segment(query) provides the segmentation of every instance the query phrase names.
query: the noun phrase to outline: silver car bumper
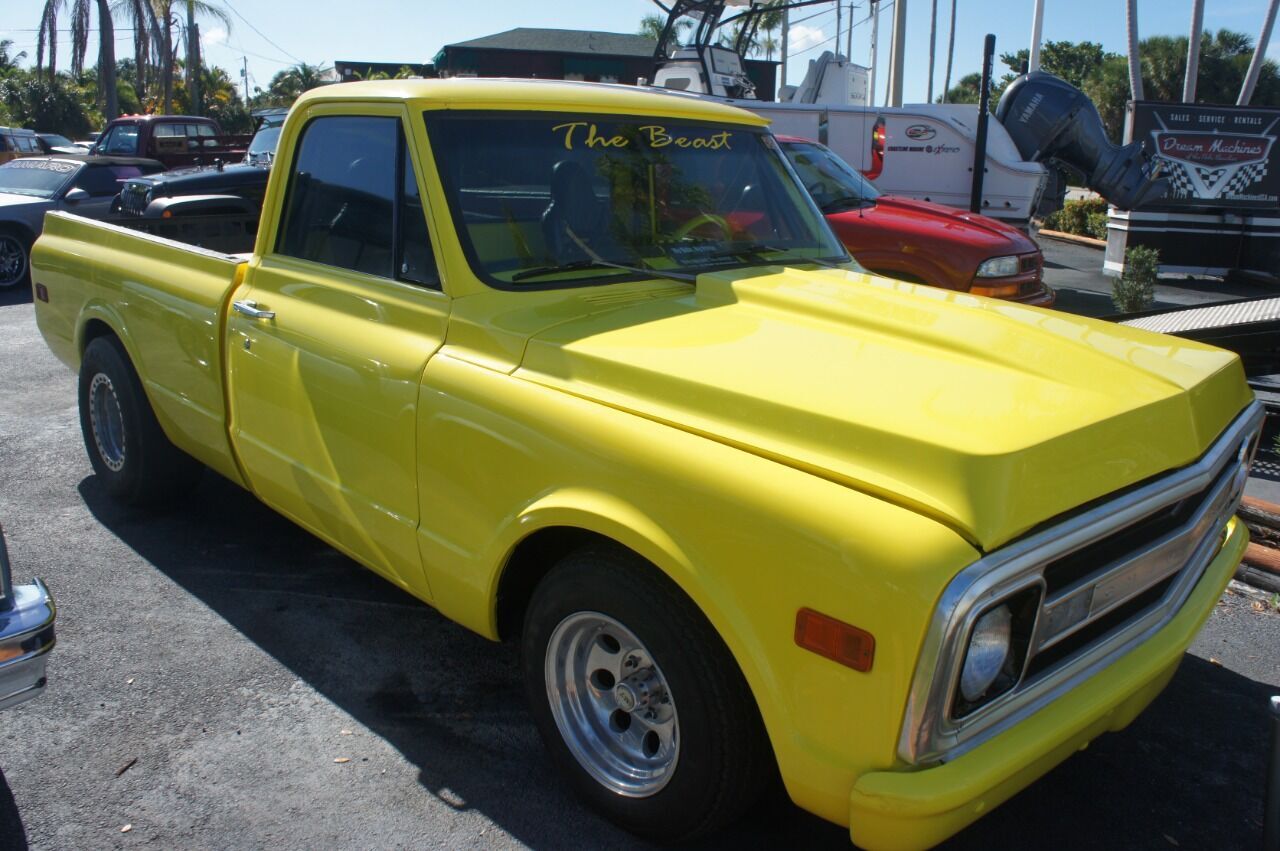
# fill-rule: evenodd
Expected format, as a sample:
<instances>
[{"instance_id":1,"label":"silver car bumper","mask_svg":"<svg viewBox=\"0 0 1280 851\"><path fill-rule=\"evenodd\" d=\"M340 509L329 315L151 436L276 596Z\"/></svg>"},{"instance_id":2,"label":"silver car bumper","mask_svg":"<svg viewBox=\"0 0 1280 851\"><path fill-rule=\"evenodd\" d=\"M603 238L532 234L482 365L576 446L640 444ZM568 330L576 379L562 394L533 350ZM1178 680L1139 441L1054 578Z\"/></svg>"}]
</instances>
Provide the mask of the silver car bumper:
<instances>
[{"instance_id":1,"label":"silver car bumper","mask_svg":"<svg viewBox=\"0 0 1280 851\"><path fill-rule=\"evenodd\" d=\"M29 585L15 586L13 590L14 606L0 611L0 710L16 705L39 695L46 685L46 669L47 655L54 646L56 608L46 586L38 578Z\"/></svg>"}]
</instances>

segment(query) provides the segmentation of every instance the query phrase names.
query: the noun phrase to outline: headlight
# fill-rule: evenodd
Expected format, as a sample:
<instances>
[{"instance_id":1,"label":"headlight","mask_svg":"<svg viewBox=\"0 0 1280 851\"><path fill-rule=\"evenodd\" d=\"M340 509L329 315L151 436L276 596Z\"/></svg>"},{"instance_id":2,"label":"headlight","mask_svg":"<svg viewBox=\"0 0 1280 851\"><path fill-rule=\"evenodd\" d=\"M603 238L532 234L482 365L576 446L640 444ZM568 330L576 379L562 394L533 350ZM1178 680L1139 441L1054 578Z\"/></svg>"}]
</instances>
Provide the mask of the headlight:
<instances>
[{"instance_id":1,"label":"headlight","mask_svg":"<svg viewBox=\"0 0 1280 851\"><path fill-rule=\"evenodd\" d=\"M1012 615L1008 605L1001 605L983 615L974 625L960 680L960 689L964 700L972 704L978 703L1000 674L1010 654Z\"/></svg>"},{"instance_id":2,"label":"headlight","mask_svg":"<svg viewBox=\"0 0 1280 851\"><path fill-rule=\"evenodd\" d=\"M1019 258L1013 255L991 258L983 262L977 269L976 276L982 278L1006 277L1016 275L1019 270Z\"/></svg>"}]
</instances>

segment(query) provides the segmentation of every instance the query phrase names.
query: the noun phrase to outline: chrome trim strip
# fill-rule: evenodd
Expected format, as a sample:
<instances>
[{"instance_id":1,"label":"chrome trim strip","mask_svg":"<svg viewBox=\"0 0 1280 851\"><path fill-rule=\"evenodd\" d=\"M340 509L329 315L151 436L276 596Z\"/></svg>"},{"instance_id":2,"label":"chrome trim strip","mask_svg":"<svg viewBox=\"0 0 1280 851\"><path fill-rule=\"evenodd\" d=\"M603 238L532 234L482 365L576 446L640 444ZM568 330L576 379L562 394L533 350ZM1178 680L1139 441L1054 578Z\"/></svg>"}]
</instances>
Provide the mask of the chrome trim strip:
<instances>
[{"instance_id":1,"label":"chrome trim strip","mask_svg":"<svg viewBox=\"0 0 1280 851\"><path fill-rule=\"evenodd\" d=\"M1198 461L991 553L962 570L943 591L925 638L904 713L898 751L901 758L912 765L954 758L1020 721L1120 657L1165 625L1175 615L1224 541L1216 530L1228 523L1243 493L1248 449L1239 443L1259 430L1265 412L1256 400L1233 421ZM967 638L975 620L987 607L1019 590L1030 577L1040 578L1045 565L1207 488L1217 480L1234 458L1240 469L1222 480L1230 497L1221 509L1216 502L1222 492L1215 490L1190 522L1173 534L1183 537L1207 517L1210 531L1196 545L1179 578L1160 604L1142 617L960 720L948 718ZM1036 654L1047 601L1043 601L1027 660Z\"/></svg>"}]
</instances>

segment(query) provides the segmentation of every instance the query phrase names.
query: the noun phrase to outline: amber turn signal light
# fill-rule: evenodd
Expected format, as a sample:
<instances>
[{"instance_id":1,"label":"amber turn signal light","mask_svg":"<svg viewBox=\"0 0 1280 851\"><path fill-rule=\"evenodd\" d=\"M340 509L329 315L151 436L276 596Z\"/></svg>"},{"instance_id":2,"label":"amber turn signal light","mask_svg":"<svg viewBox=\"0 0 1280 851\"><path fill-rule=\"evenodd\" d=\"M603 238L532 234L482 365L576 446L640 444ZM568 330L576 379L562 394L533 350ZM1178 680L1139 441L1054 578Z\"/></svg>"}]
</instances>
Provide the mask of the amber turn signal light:
<instances>
[{"instance_id":1,"label":"amber turn signal light","mask_svg":"<svg viewBox=\"0 0 1280 851\"><path fill-rule=\"evenodd\" d=\"M1020 284L1009 284L997 286L971 286L971 294L993 298L1006 298L1018 295L1020 288Z\"/></svg>"},{"instance_id":2,"label":"amber turn signal light","mask_svg":"<svg viewBox=\"0 0 1280 851\"><path fill-rule=\"evenodd\" d=\"M802 648L861 672L870 671L873 663L875 643L874 636L869 632L807 608L802 608L797 613L795 631L795 643Z\"/></svg>"}]
</instances>

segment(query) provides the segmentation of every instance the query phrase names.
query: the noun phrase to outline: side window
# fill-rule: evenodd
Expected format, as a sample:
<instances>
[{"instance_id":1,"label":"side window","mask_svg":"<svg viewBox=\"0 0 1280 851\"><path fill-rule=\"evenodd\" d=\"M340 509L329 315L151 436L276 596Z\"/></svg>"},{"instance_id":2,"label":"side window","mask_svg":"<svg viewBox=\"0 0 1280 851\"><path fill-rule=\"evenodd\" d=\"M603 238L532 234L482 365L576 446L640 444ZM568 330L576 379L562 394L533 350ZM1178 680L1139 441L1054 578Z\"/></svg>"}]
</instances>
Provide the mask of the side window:
<instances>
[{"instance_id":1,"label":"side window","mask_svg":"<svg viewBox=\"0 0 1280 851\"><path fill-rule=\"evenodd\" d=\"M123 155L137 155L138 127L134 125L118 125L111 129L99 143L99 153Z\"/></svg>"},{"instance_id":2,"label":"side window","mask_svg":"<svg viewBox=\"0 0 1280 851\"><path fill-rule=\"evenodd\" d=\"M392 239L396 188L397 120L390 118L337 116L314 119L305 129L293 165L277 251L286 255L368 274L391 277L393 270Z\"/></svg>"},{"instance_id":3,"label":"side window","mask_svg":"<svg viewBox=\"0 0 1280 851\"><path fill-rule=\"evenodd\" d=\"M276 250L281 254L367 274L434 285L436 278L424 214L403 142L400 120L394 117L333 116L314 119L304 129L291 173ZM412 196L402 190L412 184Z\"/></svg>"},{"instance_id":4,"label":"side window","mask_svg":"<svg viewBox=\"0 0 1280 851\"><path fill-rule=\"evenodd\" d=\"M121 191L124 181L130 177L137 176L142 172L137 167L127 166L106 166L99 165L85 167L75 181L74 187L84 189L94 198L113 197Z\"/></svg>"},{"instance_id":5,"label":"side window","mask_svg":"<svg viewBox=\"0 0 1280 851\"><path fill-rule=\"evenodd\" d=\"M398 215L399 223L399 279L438 288L439 280L427 226L425 211L420 196L415 172L401 131L399 143L402 176Z\"/></svg>"}]
</instances>

